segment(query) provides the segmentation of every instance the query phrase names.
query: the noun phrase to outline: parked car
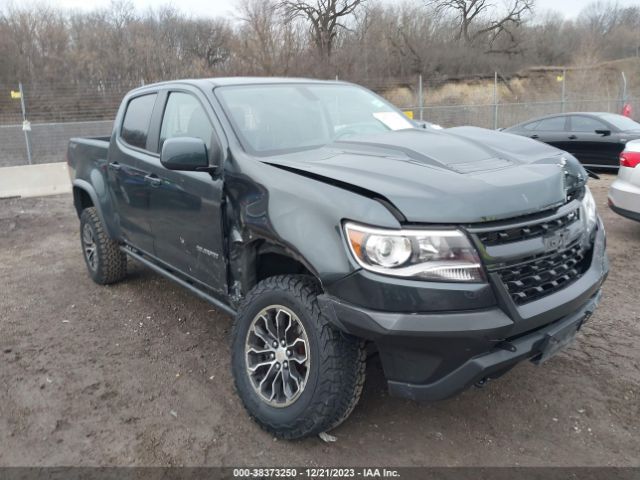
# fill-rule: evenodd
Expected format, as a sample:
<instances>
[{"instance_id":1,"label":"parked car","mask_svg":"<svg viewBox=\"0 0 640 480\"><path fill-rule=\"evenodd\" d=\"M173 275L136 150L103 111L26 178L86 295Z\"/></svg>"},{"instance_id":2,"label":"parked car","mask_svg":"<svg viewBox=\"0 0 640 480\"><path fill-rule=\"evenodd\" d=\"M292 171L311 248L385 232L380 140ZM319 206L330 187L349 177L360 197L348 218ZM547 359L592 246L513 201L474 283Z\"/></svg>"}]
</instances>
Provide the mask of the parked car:
<instances>
[{"instance_id":1,"label":"parked car","mask_svg":"<svg viewBox=\"0 0 640 480\"><path fill-rule=\"evenodd\" d=\"M611 209L617 213L633 220L640 221L640 141L636 140L627 143L625 148L620 157L620 166L617 178L610 187L608 195L608 203Z\"/></svg>"},{"instance_id":2,"label":"parked car","mask_svg":"<svg viewBox=\"0 0 640 480\"><path fill-rule=\"evenodd\" d=\"M75 138L69 142L68 161L75 207L79 217L82 250L90 277L99 284L110 284L125 278L129 256L233 316L231 363L237 392L250 416L267 431L282 438L297 438L326 431L346 420L362 393L367 348L378 349L391 394L418 400L439 400L503 374L521 361L543 362L569 343L597 306L608 270L604 230L587 184L587 173L572 155L535 141L471 126L441 130L417 128L399 110L368 90L348 83L287 79L227 78L177 81L145 86L127 93L118 112L110 139Z\"/></svg>"},{"instance_id":3,"label":"parked car","mask_svg":"<svg viewBox=\"0 0 640 480\"><path fill-rule=\"evenodd\" d=\"M584 165L591 168L617 169L619 165L619 156L623 149L626 142L635 139L640 139L640 123L621 115L608 113L577 112L573 113L551 115L542 117L519 124L504 130L506 132L529 137L549 144L572 154Z\"/></svg>"}]
</instances>

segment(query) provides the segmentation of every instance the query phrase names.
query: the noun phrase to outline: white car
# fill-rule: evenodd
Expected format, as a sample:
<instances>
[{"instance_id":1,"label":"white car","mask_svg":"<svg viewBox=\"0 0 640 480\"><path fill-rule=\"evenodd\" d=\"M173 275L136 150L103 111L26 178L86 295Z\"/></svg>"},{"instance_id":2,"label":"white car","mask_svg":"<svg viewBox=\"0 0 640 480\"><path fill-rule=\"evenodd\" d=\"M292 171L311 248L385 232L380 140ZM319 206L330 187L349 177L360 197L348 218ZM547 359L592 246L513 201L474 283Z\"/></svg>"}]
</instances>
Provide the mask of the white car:
<instances>
[{"instance_id":1,"label":"white car","mask_svg":"<svg viewBox=\"0 0 640 480\"><path fill-rule=\"evenodd\" d=\"M608 202L611 209L617 213L633 220L640 221L640 140L634 140L627 143L624 150L620 155L620 166L617 178L611 186L608 195Z\"/></svg>"}]
</instances>

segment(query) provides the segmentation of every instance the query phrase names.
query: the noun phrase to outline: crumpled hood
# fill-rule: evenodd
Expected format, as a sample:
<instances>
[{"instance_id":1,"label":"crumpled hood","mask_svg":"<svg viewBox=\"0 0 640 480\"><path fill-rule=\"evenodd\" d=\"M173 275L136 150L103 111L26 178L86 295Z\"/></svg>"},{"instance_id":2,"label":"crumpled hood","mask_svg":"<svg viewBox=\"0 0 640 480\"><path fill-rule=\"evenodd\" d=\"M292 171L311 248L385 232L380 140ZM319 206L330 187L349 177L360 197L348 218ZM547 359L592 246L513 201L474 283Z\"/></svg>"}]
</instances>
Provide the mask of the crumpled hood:
<instances>
[{"instance_id":1,"label":"crumpled hood","mask_svg":"<svg viewBox=\"0 0 640 480\"><path fill-rule=\"evenodd\" d=\"M473 127L461 127L438 131L414 129L388 132L384 134L354 137L315 150L268 158L268 163L318 179L384 198L396 207L409 222L446 223L473 223L513 217L532 213L564 203L567 191L586 181L586 172L572 156L551 146L524 137Z\"/></svg>"}]
</instances>

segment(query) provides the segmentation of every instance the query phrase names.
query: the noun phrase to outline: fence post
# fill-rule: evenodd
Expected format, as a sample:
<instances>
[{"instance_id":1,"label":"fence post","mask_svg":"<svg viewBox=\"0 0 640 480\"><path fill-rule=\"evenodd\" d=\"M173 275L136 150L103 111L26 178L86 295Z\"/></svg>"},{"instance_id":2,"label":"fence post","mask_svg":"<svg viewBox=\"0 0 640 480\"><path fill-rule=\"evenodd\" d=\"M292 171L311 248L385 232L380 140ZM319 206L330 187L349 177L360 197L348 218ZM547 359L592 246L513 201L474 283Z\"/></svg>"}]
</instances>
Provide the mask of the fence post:
<instances>
[{"instance_id":1,"label":"fence post","mask_svg":"<svg viewBox=\"0 0 640 480\"><path fill-rule=\"evenodd\" d=\"M566 70L567 69L563 68L562 73L562 80L561 101L561 112L564 113L566 109L565 105L566 99Z\"/></svg>"},{"instance_id":2,"label":"fence post","mask_svg":"<svg viewBox=\"0 0 640 480\"><path fill-rule=\"evenodd\" d=\"M498 126L498 90L497 88L498 76L497 72L494 72L494 89L493 93L494 103L494 117L493 126L494 130L497 130Z\"/></svg>"},{"instance_id":3,"label":"fence post","mask_svg":"<svg viewBox=\"0 0 640 480\"><path fill-rule=\"evenodd\" d=\"M32 163L32 157L30 140L29 133L31 128L29 123L28 123L26 115L25 98L23 87L21 82L19 82L19 88L21 104L22 113L23 121L23 131L24 133L27 152L28 162L30 166Z\"/></svg>"},{"instance_id":4,"label":"fence post","mask_svg":"<svg viewBox=\"0 0 640 480\"><path fill-rule=\"evenodd\" d=\"M624 107L627 102L627 82L625 73L621 70L622 82L621 103L620 107L616 113L621 113L624 108Z\"/></svg>"},{"instance_id":5,"label":"fence post","mask_svg":"<svg viewBox=\"0 0 640 480\"><path fill-rule=\"evenodd\" d=\"M422 75L420 72L418 79L418 93L419 115L419 121L423 121L424 100L423 97L423 80Z\"/></svg>"}]
</instances>

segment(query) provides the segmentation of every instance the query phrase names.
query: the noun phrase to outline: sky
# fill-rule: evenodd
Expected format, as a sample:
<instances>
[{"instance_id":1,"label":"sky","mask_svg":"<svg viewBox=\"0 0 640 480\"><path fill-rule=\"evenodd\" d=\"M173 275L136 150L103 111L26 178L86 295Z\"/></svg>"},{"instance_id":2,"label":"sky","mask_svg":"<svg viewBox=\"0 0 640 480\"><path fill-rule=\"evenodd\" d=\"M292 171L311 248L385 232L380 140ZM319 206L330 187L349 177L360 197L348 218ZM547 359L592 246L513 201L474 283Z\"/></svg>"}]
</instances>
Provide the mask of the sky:
<instances>
[{"instance_id":1,"label":"sky","mask_svg":"<svg viewBox=\"0 0 640 480\"><path fill-rule=\"evenodd\" d=\"M234 7L239 0L132 0L133 4L142 11L148 7L156 7L166 4L170 4L187 13L197 16L234 16ZM536 0L536 11L540 13L549 10L558 12L567 18L574 18L588 1L584 0ZM85 10L107 6L110 0L44 0L44 3L65 8ZM619 5L632 5L640 0L618 0ZM379 0L384 3L389 2L396 3L404 0ZM0 0L0 7L12 1L13 0ZM418 3L422 0L414 0Z\"/></svg>"}]
</instances>

